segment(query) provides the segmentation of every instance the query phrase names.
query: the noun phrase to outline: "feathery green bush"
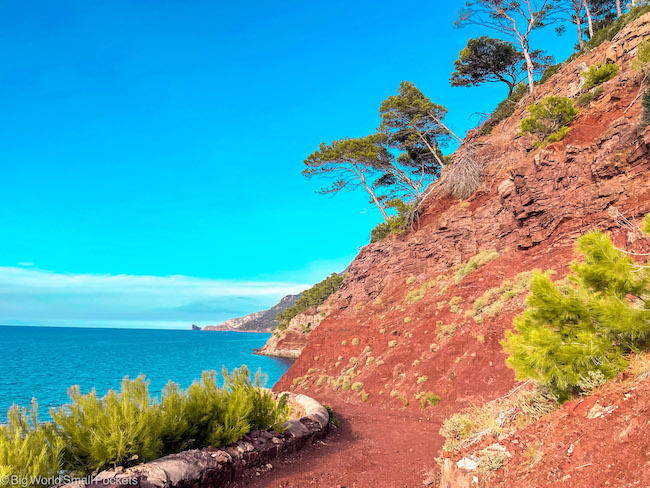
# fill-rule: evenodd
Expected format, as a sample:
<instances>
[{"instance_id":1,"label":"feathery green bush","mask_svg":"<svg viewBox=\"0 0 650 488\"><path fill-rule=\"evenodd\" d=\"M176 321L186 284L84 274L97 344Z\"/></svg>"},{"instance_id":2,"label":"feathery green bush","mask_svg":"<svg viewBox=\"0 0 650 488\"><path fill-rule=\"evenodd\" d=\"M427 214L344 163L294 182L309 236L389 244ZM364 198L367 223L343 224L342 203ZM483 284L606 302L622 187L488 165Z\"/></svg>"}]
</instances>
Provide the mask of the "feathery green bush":
<instances>
[{"instance_id":1,"label":"feathery green bush","mask_svg":"<svg viewBox=\"0 0 650 488\"><path fill-rule=\"evenodd\" d=\"M112 466L146 462L168 454L190 448L201 448L211 445L216 447L233 443L249 431L273 428L281 431L281 423L289 416L285 396L276 402L271 393L263 388L263 376L258 372L253 381L246 366L229 373L223 368L223 386L219 389L215 372L204 372L201 381L192 384L186 392L170 381L165 388L160 401L152 401L148 388L148 382L142 375L132 381L125 377L120 392L111 390L101 399L94 390L87 394L82 394L78 386L69 390L70 404L50 411L53 422L38 424L35 403L30 417L16 406L9 410L7 425L0 425L0 475L53 476L58 474L87 475Z\"/></svg>"},{"instance_id":2,"label":"feathery green bush","mask_svg":"<svg viewBox=\"0 0 650 488\"><path fill-rule=\"evenodd\" d=\"M508 331L502 345L509 356L507 362L515 371L518 379L531 378L548 387L563 399L582 391L581 385L590 384L595 377L612 378L627 366L626 354L645 348L650 336L650 277L645 267L637 265L625 252L615 247L607 235L595 231L582 236L577 242L577 249L584 257L584 261L574 261L571 266L572 271L568 285L558 285L552 282L548 274L536 273L532 282L532 291L527 301L527 309L514 322L517 333ZM646 217L645 230L649 221Z\"/></svg>"},{"instance_id":3,"label":"feathery green bush","mask_svg":"<svg viewBox=\"0 0 650 488\"><path fill-rule=\"evenodd\" d=\"M584 80L584 89L589 90L613 78L617 75L619 68L617 64L613 63L605 64L598 63L589 67L587 71L583 72L581 76Z\"/></svg>"},{"instance_id":4,"label":"feathery green bush","mask_svg":"<svg viewBox=\"0 0 650 488\"><path fill-rule=\"evenodd\" d=\"M68 392L71 402L50 413L54 421L57 432L64 441L64 464L76 472L85 474L100 470L112 464L118 465L130 460L150 461L162 455L161 427L157 421L157 406L152 404L148 389L148 382L141 376L134 380L123 380L121 394L111 389L103 399L99 397L94 389L86 395L82 394L78 386L73 386Z\"/></svg>"},{"instance_id":5,"label":"feathery green bush","mask_svg":"<svg viewBox=\"0 0 650 488\"><path fill-rule=\"evenodd\" d=\"M33 401L30 413L24 408L13 405L8 412L8 419L6 424L0 424L0 487L12 487L11 476L27 477L29 485L20 488L29 488L36 485L31 484L33 477L52 477L58 475L61 468L63 441L53 430L51 424L42 424L38 423L37 404Z\"/></svg>"}]
</instances>

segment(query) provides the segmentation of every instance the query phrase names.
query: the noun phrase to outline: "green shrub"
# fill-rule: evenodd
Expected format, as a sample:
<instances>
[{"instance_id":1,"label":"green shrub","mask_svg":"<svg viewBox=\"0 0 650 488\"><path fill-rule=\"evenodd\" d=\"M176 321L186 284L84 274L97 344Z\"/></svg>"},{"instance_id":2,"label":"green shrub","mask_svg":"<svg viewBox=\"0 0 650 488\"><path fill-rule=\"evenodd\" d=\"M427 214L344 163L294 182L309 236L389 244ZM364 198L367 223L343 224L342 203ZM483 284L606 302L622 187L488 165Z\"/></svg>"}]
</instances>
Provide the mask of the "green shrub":
<instances>
[{"instance_id":1,"label":"green shrub","mask_svg":"<svg viewBox=\"0 0 650 488\"><path fill-rule=\"evenodd\" d=\"M386 209L390 209L395 210L395 214L388 217L388 220L377 225L371 232L370 242L373 243L380 241L394 233L400 233L404 231L408 222L409 215L413 212L413 207L399 199L392 199L386 203Z\"/></svg>"},{"instance_id":2,"label":"green shrub","mask_svg":"<svg viewBox=\"0 0 650 488\"><path fill-rule=\"evenodd\" d=\"M35 486L29 478L36 477L49 477L58 475L62 468L62 460L63 440L57 435L50 424L42 424L38 423L37 406L33 401L31 413L14 405L8 412L6 424L0 424L0 479L13 476L28 477L29 483L21 488L28 488ZM11 482L0 481L0 486L12 486Z\"/></svg>"},{"instance_id":3,"label":"green shrub","mask_svg":"<svg viewBox=\"0 0 650 488\"><path fill-rule=\"evenodd\" d=\"M89 474L108 467L136 461L145 462L179 450L228 445L252 430L274 428L278 429L287 416L286 397L276 403L270 392L262 388L262 377L258 372L253 383L247 367L229 373L224 369L222 374L224 382L221 388L217 387L216 372L204 372L200 382L194 382L185 393L175 384L170 382L164 390L160 402L152 401L148 389L148 383L142 375L134 380L124 379L121 392L111 390L101 399L94 390L84 396L76 386L69 390L70 404L50 411L53 422L53 430L63 445L63 470L78 474Z\"/></svg>"},{"instance_id":4,"label":"green shrub","mask_svg":"<svg viewBox=\"0 0 650 488\"><path fill-rule=\"evenodd\" d=\"M589 67L587 71L582 73L581 76L584 80L584 89L589 90L613 78L617 75L619 69L618 65L614 63L606 64L597 63Z\"/></svg>"},{"instance_id":5,"label":"green shrub","mask_svg":"<svg viewBox=\"0 0 650 488\"><path fill-rule=\"evenodd\" d=\"M393 341L389 341L388 346L391 348L395 348L393 347L397 346L397 340L391 340Z\"/></svg>"},{"instance_id":6,"label":"green shrub","mask_svg":"<svg viewBox=\"0 0 650 488\"><path fill-rule=\"evenodd\" d=\"M645 268L641 268L624 252L616 248L606 234L592 231L577 240L577 249L585 257L583 262L573 261L569 285L556 285L550 279L548 274L536 273L532 282L532 292L528 298L526 310L514 322L517 333L507 331L503 346L509 356L507 362L515 371L518 379L531 378L548 387L563 398L581 392L586 378L602 375L606 379L612 378L627 366L626 354L645 347L650 334L650 277Z\"/></svg>"},{"instance_id":7,"label":"green shrub","mask_svg":"<svg viewBox=\"0 0 650 488\"><path fill-rule=\"evenodd\" d=\"M562 133L566 134L564 127L569 123L574 120L578 113L578 109L574 107L573 101L569 98L557 96L547 96L539 102L530 105L527 109L529 116L523 119L520 124L521 134L529 132L536 135L542 140L557 132L555 137L559 137Z\"/></svg>"},{"instance_id":8,"label":"green shrub","mask_svg":"<svg viewBox=\"0 0 650 488\"><path fill-rule=\"evenodd\" d=\"M358 338L353 338L351 342L353 346L359 345L360 341Z\"/></svg>"},{"instance_id":9,"label":"green shrub","mask_svg":"<svg viewBox=\"0 0 650 488\"><path fill-rule=\"evenodd\" d=\"M148 382L141 376L134 380L125 379L122 384L122 393L111 390L101 399L94 389L87 395L82 394L78 386L73 386L68 393L71 403L51 412L57 431L65 443L64 457L66 465L78 472L85 474L106 468L112 464L120 465L136 455L138 460L145 462L162 456L161 426L157 421L158 409L152 404L148 389Z\"/></svg>"},{"instance_id":10,"label":"green shrub","mask_svg":"<svg viewBox=\"0 0 650 488\"><path fill-rule=\"evenodd\" d=\"M580 95L577 100L577 103L579 106L584 108L589 106L591 102L595 97L595 94L592 92L587 92Z\"/></svg>"},{"instance_id":11,"label":"green shrub","mask_svg":"<svg viewBox=\"0 0 650 488\"><path fill-rule=\"evenodd\" d=\"M360 392L363 388L363 384L360 382L356 382L352 384L352 389L357 392Z\"/></svg>"},{"instance_id":12,"label":"green shrub","mask_svg":"<svg viewBox=\"0 0 650 488\"><path fill-rule=\"evenodd\" d=\"M645 70L650 62L650 38L648 38L638 46L637 51L636 57L631 66L636 70L640 70L641 71Z\"/></svg>"},{"instance_id":13,"label":"green shrub","mask_svg":"<svg viewBox=\"0 0 650 488\"><path fill-rule=\"evenodd\" d=\"M564 126L562 127L561 127L556 131L551 134L547 137L547 142L552 143L557 142L565 138L568 133L569 133L570 129L568 126Z\"/></svg>"}]
</instances>

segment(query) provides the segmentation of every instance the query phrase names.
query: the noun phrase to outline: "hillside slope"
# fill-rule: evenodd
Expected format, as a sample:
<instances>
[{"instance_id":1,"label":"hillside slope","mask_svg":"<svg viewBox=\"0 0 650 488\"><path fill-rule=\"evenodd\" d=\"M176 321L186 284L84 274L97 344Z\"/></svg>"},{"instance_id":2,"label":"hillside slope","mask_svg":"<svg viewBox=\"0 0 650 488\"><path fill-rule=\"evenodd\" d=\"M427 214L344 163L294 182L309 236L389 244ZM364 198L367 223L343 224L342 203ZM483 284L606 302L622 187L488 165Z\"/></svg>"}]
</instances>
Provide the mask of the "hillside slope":
<instances>
[{"instance_id":1,"label":"hillside slope","mask_svg":"<svg viewBox=\"0 0 650 488\"><path fill-rule=\"evenodd\" d=\"M275 305L269 309L247 315L243 317L230 319L218 325L205 326L202 330L207 331L230 331L253 332L271 332L278 324L276 320L277 315L287 309L293 306L300 296L301 295L288 295L284 297Z\"/></svg>"},{"instance_id":2,"label":"hillside slope","mask_svg":"<svg viewBox=\"0 0 650 488\"><path fill-rule=\"evenodd\" d=\"M631 68L637 46L650 35L650 15L645 15L624 28L614 39L563 66L559 72L535 91L534 102L550 94L577 97L581 87L580 72L598 62L615 62L621 67L617 76L604 84L602 93L586 108L582 108L565 140L536 149L531 136L518 137L518 126L525 113L524 105L487 136L471 133L459 151L471 150L485 166L483 186L465 202L434 195L425 202L417 228L363 248L349 268L347 276L326 318L309 336L301 355L275 388L305 392L323 401L365 403L397 409L425 407L436 422L468 405L482 403L506 394L515 384L513 372L507 368L500 343L514 316L523 310L528 274L532 269L553 269L559 279L567 273L575 239L590 229L609 231L616 243L641 252L648 249L646 241L622 223L621 215L637 220L650 211L650 130L638 131L642 105L638 97L643 75Z\"/></svg>"}]
</instances>

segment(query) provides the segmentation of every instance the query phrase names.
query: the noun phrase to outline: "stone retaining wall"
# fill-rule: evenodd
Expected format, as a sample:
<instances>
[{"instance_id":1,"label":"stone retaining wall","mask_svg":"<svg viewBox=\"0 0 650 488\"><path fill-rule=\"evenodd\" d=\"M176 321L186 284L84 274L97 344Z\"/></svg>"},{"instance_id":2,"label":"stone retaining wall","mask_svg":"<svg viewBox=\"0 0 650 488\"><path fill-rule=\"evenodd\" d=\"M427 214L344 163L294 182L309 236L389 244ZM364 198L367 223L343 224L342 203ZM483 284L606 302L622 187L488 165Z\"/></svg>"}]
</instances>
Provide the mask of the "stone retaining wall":
<instances>
[{"instance_id":1,"label":"stone retaining wall","mask_svg":"<svg viewBox=\"0 0 650 488\"><path fill-rule=\"evenodd\" d=\"M217 488L226 487L240 479L245 469L265 465L281 456L293 453L305 446L325 437L329 428L329 415L326 409L314 399L304 395L289 393L307 412L301 419L285 421L286 430L282 434L263 431L254 431L245 436L238 442L224 449L205 448L200 450L191 450L169 455L155 461L124 469L120 467L100 473L95 484L99 486L158 488Z\"/></svg>"}]
</instances>

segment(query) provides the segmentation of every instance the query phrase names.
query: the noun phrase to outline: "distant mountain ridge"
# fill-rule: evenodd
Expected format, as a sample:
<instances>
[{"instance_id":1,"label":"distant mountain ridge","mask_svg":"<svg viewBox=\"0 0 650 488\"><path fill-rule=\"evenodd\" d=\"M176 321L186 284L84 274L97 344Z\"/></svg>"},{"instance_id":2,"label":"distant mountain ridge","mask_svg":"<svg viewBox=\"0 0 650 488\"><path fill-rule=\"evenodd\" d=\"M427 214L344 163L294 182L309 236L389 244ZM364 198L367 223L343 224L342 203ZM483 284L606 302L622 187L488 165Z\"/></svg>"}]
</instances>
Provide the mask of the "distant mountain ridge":
<instances>
[{"instance_id":1,"label":"distant mountain ridge","mask_svg":"<svg viewBox=\"0 0 650 488\"><path fill-rule=\"evenodd\" d=\"M293 306L301 295L300 293L295 295L288 295L284 297L274 306L266 310L252 313L243 317L230 319L218 325L210 325L203 328L204 331L218 331L263 332L270 332L279 324L276 320L277 315L287 309Z\"/></svg>"}]
</instances>

